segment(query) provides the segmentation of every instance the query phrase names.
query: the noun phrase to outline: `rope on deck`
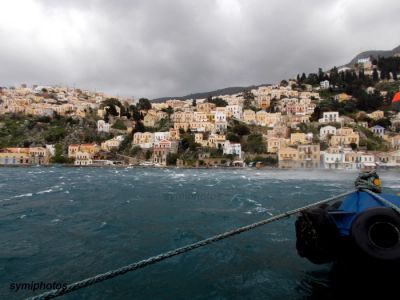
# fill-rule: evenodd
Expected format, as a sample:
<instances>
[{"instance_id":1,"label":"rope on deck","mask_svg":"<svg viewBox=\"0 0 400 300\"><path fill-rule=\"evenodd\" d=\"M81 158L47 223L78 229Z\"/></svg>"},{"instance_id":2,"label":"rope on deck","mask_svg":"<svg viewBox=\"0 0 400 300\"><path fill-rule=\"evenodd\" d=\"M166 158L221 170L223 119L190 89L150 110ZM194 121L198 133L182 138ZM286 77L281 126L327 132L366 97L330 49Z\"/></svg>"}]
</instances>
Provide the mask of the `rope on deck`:
<instances>
[{"instance_id":1,"label":"rope on deck","mask_svg":"<svg viewBox=\"0 0 400 300\"><path fill-rule=\"evenodd\" d=\"M355 182L355 186L357 190L361 191L366 192L384 205L391 208L399 214L400 214L400 207L378 195L377 193L381 193L381 189L380 180L378 175L374 169L373 171L360 173L358 177ZM379 180L377 182L378 184L375 183L375 180Z\"/></svg>"},{"instance_id":2,"label":"rope on deck","mask_svg":"<svg viewBox=\"0 0 400 300\"><path fill-rule=\"evenodd\" d=\"M52 290L30 298L27 300L51 299L95 284L127 273L161 261L166 259L195 249L227 238L233 236L282 219L301 212L310 208L336 200L354 193L357 190L353 190L305 206L268 218L252 224L228 231L224 233L175 249L128 265L123 267L90 277L74 283L70 284L63 288Z\"/></svg>"},{"instance_id":3,"label":"rope on deck","mask_svg":"<svg viewBox=\"0 0 400 300\"><path fill-rule=\"evenodd\" d=\"M383 204L384 205L391 208L397 212L400 216L400 207L399 207L393 203L387 200L375 193L367 189L362 189L360 190L368 193Z\"/></svg>"}]
</instances>

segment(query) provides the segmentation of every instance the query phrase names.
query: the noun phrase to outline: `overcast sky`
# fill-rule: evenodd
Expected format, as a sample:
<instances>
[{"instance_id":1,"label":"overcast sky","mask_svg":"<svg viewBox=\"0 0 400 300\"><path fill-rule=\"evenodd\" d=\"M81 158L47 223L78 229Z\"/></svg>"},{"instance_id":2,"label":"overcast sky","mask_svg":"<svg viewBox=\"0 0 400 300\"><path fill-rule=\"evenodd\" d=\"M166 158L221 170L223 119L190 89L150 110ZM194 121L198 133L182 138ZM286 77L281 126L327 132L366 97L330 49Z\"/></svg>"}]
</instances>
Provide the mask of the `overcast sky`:
<instances>
[{"instance_id":1,"label":"overcast sky","mask_svg":"<svg viewBox=\"0 0 400 300\"><path fill-rule=\"evenodd\" d=\"M60 84L98 90L117 95L154 98L164 96L181 96L194 92L208 91L225 87L277 82L285 78L295 77L298 73L315 71L319 67L325 68L346 63L361 51L376 49L388 50L400 45L400 0L193 0L26 0L0 0L0 86L26 84Z\"/></svg>"}]
</instances>

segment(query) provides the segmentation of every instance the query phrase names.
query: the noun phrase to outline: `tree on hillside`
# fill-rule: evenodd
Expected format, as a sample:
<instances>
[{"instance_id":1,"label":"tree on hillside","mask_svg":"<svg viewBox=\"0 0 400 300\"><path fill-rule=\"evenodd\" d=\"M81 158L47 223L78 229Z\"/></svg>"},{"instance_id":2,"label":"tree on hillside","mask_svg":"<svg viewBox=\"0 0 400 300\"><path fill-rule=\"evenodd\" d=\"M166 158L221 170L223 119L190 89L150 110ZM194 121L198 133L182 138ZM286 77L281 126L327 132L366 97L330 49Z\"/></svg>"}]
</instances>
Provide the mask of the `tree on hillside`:
<instances>
[{"instance_id":1,"label":"tree on hillside","mask_svg":"<svg viewBox=\"0 0 400 300\"><path fill-rule=\"evenodd\" d=\"M134 132L145 132L145 128L144 125L140 119L138 122L137 120L134 130Z\"/></svg>"},{"instance_id":2,"label":"tree on hillside","mask_svg":"<svg viewBox=\"0 0 400 300\"><path fill-rule=\"evenodd\" d=\"M380 94L379 91L376 91L372 94L368 94L363 90L357 94L357 109L369 112L371 112L380 108L384 104L383 102L383 98Z\"/></svg>"},{"instance_id":3,"label":"tree on hillside","mask_svg":"<svg viewBox=\"0 0 400 300\"><path fill-rule=\"evenodd\" d=\"M379 81L379 77L378 72L376 68L374 68L372 76L374 82L378 82Z\"/></svg>"},{"instance_id":4,"label":"tree on hillside","mask_svg":"<svg viewBox=\"0 0 400 300\"><path fill-rule=\"evenodd\" d=\"M243 145L243 150L250 153L259 153L257 154L265 153L266 151L266 146L263 140L263 138L261 134L255 133L250 135L249 135L246 142Z\"/></svg>"},{"instance_id":5,"label":"tree on hillside","mask_svg":"<svg viewBox=\"0 0 400 300\"><path fill-rule=\"evenodd\" d=\"M240 138L239 135L238 135L234 133L230 132L226 135L226 139L230 141L231 142L235 143L239 143L240 142Z\"/></svg>"},{"instance_id":6,"label":"tree on hillside","mask_svg":"<svg viewBox=\"0 0 400 300\"><path fill-rule=\"evenodd\" d=\"M71 162L69 158L64 155L63 156L63 152L62 145L58 143L59 144L55 144L55 155L51 158L51 162L54 163L64 164L65 163L69 163Z\"/></svg>"},{"instance_id":7,"label":"tree on hillside","mask_svg":"<svg viewBox=\"0 0 400 300\"><path fill-rule=\"evenodd\" d=\"M140 110L150 110L152 107L151 102L146 98L140 98L138 104L137 103L137 108Z\"/></svg>"},{"instance_id":8,"label":"tree on hillside","mask_svg":"<svg viewBox=\"0 0 400 300\"><path fill-rule=\"evenodd\" d=\"M183 151L190 149L191 151L195 151L197 147L202 146L197 143L195 143L195 139L194 135L189 133L185 133L182 138L180 144L180 150Z\"/></svg>"},{"instance_id":9,"label":"tree on hillside","mask_svg":"<svg viewBox=\"0 0 400 300\"><path fill-rule=\"evenodd\" d=\"M128 108L129 114L130 112L131 118L135 121L140 121L141 119L141 115L139 109L134 105L130 105Z\"/></svg>"},{"instance_id":10,"label":"tree on hillside","mask_svg":"<svg viewBox=\"0 0 400 300\"><path fill-rule=\"evenodd\" d=\"M238 124L236 125L232 128L232 132L233 132L240 136L247 135L250 133L250 130L246 125L242 124Z\"/></svg>"},{"instance_id":11,"label":"tree on hillside","mask_svg":"<svg viewBox=\"0 0 400 300\"><path fill-rule=\"evenodd\" d=\"M252 109L254 108L253 105L255 98L254 94L250 91L246 90L244 91L243 92L243 99L244 97L243 109Z\"/></svg>"},{"instance_id":12,"label":"tree on hillside","mask_svg":"<svg viewBox=\"0 0 400 300\"><path fill-rule=\"evenodd\" d=\"M213 96L209 96L207 99L208 104L209 103L213 103L218 107L224 107L228 105L228 103L224 100L223 99L218 97L214 98L211 97Z\"/></svg>"},{"instance_id":13,"label":"tree on hillside","mask_svg":"<svg viewBox=\"0 0 400 300\"><path fill-rule=\"evenodd\" d=\"M126 130L127 128L123 121L120 119L119 119L113 124L112 128L114 129L121 130Z\"/></svg>"},{"instance_id":14,"label":"tree on hillside","mask_svg":"<svg viewBox=\"0 0 400 300\"><path fill-rule=\"evenodd\" d=\"M324 73L322 69L323 68L318 68L318 81L320 82L324 80Z\"/></svg>"},{"instance_id":15,"label":"tree on hillside","mask_svg":"<svg viewBox=\"0 0 400 300\"><path fill-rule=\"evenodd\" d=\"M288 82L286 80L282 80L280 83L280 86L287 87L288 86Z\"/></svg>"},{"instance_id":16,"label":"tree on hillside","mask_svg":"<svg viewBox=\"0 0 400 300\"><path fill-rule=\"evenodd\" d=\"M170 106L166 107L168 108L163 108L162 111L168 114L169 119L170 117L174 112L173 108Z\"/></svg>"},{"instance_id":17,"label":"tree on hillside","mask_svg":"<svg viewBox=\"0 0 400 300\"><path fill-rule=\"evenodd\" d=\"M107 113L113 116L118 116L119 114L116 107L118 107L121 112L122 112L122 105L120 101L118 99L114 98L110 98L105 100L101 103L100 108L105 108L106 112Z\"/></svg>"}]
</instances>

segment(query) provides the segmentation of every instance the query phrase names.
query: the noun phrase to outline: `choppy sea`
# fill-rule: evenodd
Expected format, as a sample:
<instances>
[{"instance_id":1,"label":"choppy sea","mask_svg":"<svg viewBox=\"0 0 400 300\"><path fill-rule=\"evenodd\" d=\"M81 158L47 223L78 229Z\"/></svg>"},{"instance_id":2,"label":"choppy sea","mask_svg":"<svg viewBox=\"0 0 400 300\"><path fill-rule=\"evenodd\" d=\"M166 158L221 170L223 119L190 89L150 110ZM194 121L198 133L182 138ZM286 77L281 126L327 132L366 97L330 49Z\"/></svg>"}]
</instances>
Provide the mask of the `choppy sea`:
<instances>
[{"instance_id":1,"label":"choppy sea","mask_svg":"<svg viewBox=\"0 0 400 300\"><path fill-rule=\"evenodd\" d=\"M137 261L277 214L352 189L357 173L348 171L301 171L245 169L241 170L155 169L33 167L29 168L0 168L0 299L20 299L40 293L45 290L16 290L15 284L43 282L69 283ZM331 299L334 293L330 278L330 265L314 265L297 255L295 245L294 218L288 218L145 268L67 295L64 299ZM385 192L400 192L400 172L380 172Z\"/></svg>"}]
</instances>

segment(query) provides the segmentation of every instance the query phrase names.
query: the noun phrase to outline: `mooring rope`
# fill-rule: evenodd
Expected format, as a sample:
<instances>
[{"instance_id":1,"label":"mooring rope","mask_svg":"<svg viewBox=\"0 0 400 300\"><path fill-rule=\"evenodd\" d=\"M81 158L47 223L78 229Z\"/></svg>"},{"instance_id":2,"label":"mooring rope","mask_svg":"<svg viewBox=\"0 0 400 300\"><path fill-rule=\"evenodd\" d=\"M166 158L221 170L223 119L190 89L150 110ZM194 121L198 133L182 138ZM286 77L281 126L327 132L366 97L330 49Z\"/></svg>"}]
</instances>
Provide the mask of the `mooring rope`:
<instances>
[{"instance_id":1,"label":"mooring rope","mask_svg":"<svg viewBox=\"0 0 400 300\"><path fill-rule=\"evenodd\" d=\"M195 249L227 238L253 229L266 224L271 223L298 213L313 207L333 201L349 195L355 192L357 190L353 190L305 206L285 212L267 219L245 226L235 229L226 232L176 249L127 265L117 269L113 270L70 284L63 288L52 290L30 298L27 300L51 299L95 284L124 274L144 267L183 253L188 252Z\"/></svg>"},{"instance_id":2,"label":"mooring rope","mask_svg":"<svg viewBox=\"0 0 400 300\"><path fill-rule=\"evenodd\" d=\"M399 215L400 213L400 207L378 195L377 193L381 193L381 189L379 177L375 170L373 170L373 171L361 173L358 177L355 182L355 186L357 190L366 192L372 196L384 205L391 208L397 212ZM379 181L379 185L376 185L373 181L378 179Z\"/></svg>"}]
</instances>

